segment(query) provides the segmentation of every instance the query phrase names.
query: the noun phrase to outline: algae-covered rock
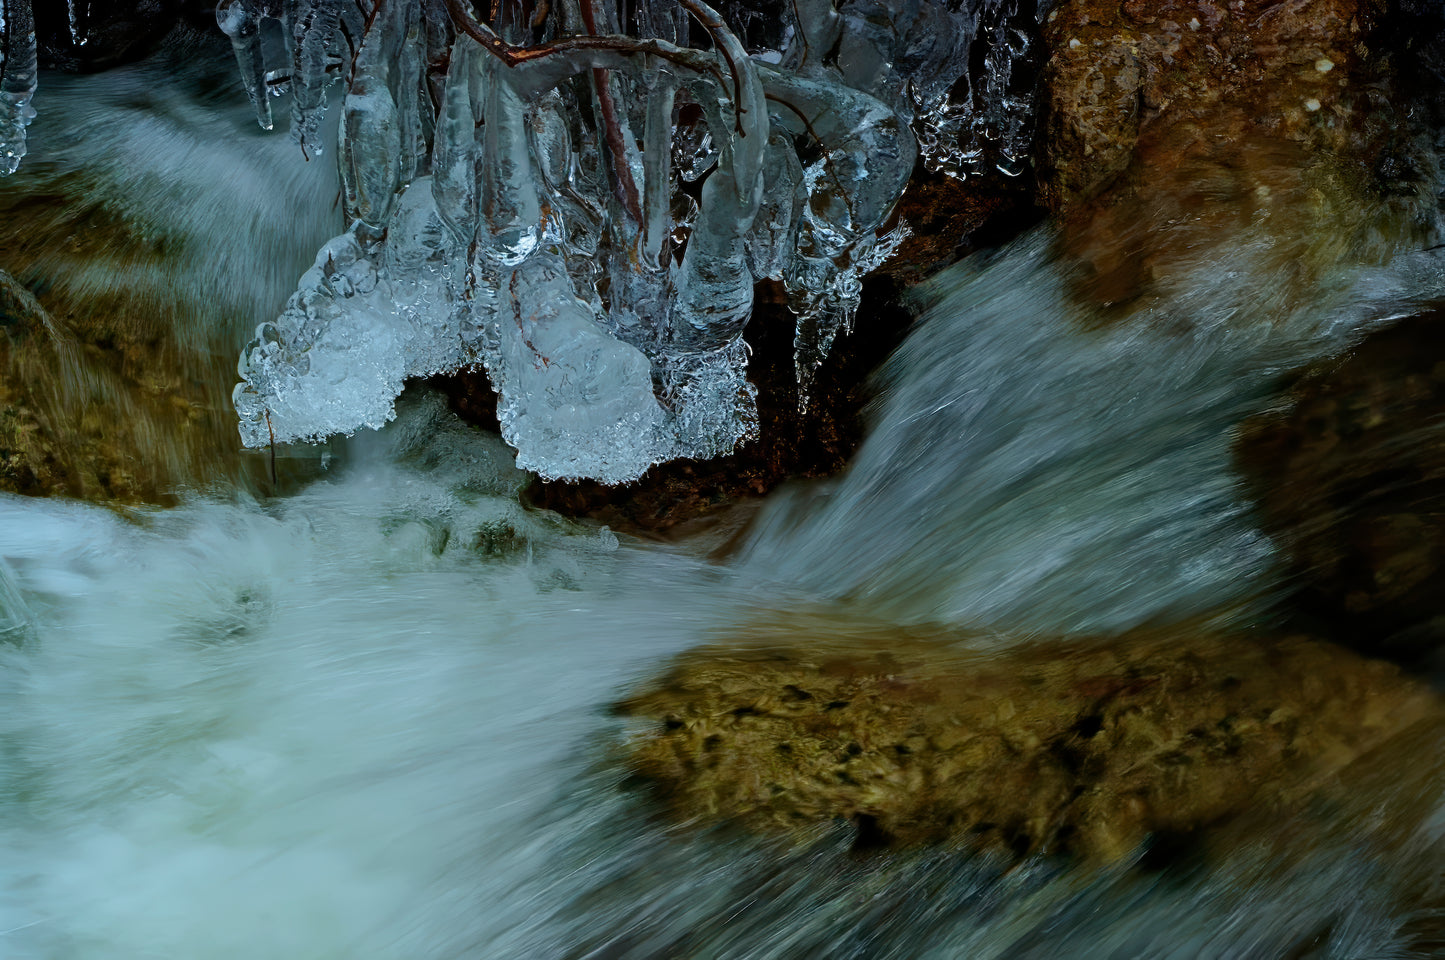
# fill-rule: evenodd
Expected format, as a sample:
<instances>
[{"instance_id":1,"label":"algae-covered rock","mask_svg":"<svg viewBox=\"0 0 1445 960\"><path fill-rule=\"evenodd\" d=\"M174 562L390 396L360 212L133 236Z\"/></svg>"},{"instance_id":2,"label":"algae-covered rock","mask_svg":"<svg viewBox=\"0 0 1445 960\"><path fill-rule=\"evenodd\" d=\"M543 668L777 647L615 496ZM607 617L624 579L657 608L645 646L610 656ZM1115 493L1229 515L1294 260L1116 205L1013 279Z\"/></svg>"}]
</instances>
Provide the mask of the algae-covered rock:
<instances>
[{"instance_id":1,"label":"algae-covered rock","mask_svg":"<svg viewBox=\"0 0 1445 960\"><path fill-rule=\"evenodd\" d=\"M336 231L329 209L335 182L334 165L303 162L284 137L268 137L255 127L243 96L237 103L229 44L219 32L194 35L182 31L159 56L94 79L54 76L43 80L25 162L0 188L0 268L49 321L0 326L0 490L121 502L171 503L178 491L225 483L259 488L270 471L266 458L242 453L230 394L236 382L236 353L260 321L275 317L320 243ZM120 13L93 3L93 17L76 8L94 31L86 46L110 43L103 28ZM156 4L128 3L133 12Z\"/></svg>"},{"instance_id":2,"label":"algae-covered rock","mask_svg":"<svg viewBox=\"0 0 1445 960\"><path fill-rule=\"evenodd\" d=\"M628 745L630 768L657 787L671 812L685 819L737 821L763 831L799 831L839 818L854 822L859 846L944 842L1016 855L1069 851L1099 860L1123 856L1150 835L1179 836L1306 791L1411 722L1440 712L1434 696L1387 664L1295 636L1264 643L1249 638L1146 631L1104 642L1048 643L986 654L936 639L863 638L854 630L847 641L771 641L703 648L684 655L655 687L623 702L620 711L650 722Z\"/></svg>"}]
</instances>

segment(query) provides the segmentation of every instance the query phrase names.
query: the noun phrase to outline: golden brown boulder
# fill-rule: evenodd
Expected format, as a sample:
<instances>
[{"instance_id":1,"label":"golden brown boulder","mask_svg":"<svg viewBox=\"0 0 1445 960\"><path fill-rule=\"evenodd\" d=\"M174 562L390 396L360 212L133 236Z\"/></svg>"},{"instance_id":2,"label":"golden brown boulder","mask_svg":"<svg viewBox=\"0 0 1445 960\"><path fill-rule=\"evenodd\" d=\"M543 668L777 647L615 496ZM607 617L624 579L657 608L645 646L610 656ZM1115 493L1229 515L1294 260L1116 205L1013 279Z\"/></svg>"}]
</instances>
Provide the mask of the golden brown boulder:
<instances>
[{"instance_id":1,"label":"golden brown boulder","mask_svg":"<svg viewBox=\"0 0 1445 960\"><path fill-rule=\"evenodd\" d=\"M242 457L231 408L220 399L233 374L234 362L218 354L184 349L171 334L132 340L95 321L95 314L66 312L70 322L58 318L12 276L0 269L0 467L0 489L37 496L61 495L115 503L173 503L177 491L223 480L260 482L268 467L261 456Z\"/></svg>"},{"instance_id":2,"label":"golden brown boulder","mask_svg":"<svg viewBox=\"0 0 1445 960\"><path fill-rule=\"evenodd\" d=\"M1104 304L1122 304L1160 289L1225 245L1264 241L1273 248L1266 266L1303 290L1319 270L1345 259L1383 262L1402 245L1419 243L1434 205L1430 187L1434 160L1401 92L1392 58L1369 44L1384 12L1380 0L1070 0L1053 10L1044 28L1050 56L1043 73L1042 193L1064 224L1064 249L1081 267L1083 293Z\"/></svg>"},{"instance_id":3,"label":"golden brown boulder","mask_svg":"<svg viewBox=\"0 0 1445 960\"><path fill-rule=\"evenodd\" d=\"M1367 660L1334 646L1291 636L1262 644L1257 638L1203 635L1185 630L1140 632L1107 641L1052 643L986 653L936 638L905 638L838 623L847 640L771 640L699 649L683 656L657 686L622 703L621 711L649 722L628 746L631 769L657 786L671 811L683 819L736 821L763 831L797 831L840 818L856 823L860 846L944 841L1004 853L1071 852L1102 861L1123 856L1150 835L1182 836L1248 811L1268 810L1315 788L1353 760L1418 720L1442 714L1436 697L1386 663Z\"/></svg>"}]
</instances>

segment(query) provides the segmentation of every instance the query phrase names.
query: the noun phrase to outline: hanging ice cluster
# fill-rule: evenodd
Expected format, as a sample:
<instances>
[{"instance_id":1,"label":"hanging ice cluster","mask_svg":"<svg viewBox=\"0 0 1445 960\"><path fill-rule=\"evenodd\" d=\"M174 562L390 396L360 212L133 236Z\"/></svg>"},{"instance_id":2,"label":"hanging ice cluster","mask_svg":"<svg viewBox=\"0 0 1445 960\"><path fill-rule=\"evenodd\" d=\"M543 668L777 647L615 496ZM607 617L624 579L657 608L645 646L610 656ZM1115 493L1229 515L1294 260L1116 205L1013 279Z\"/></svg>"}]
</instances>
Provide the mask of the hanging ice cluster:
<instances>
[{"instance_id":1,"label":"hanging ice cluster","mask_svg":"<svg viewBox=\"0 0 1445 960\"><path fill-rule=\"evenodd\" d=\"M964 48L970 59L981 61L982 69L963 72L951 89L914 83L909 90L921 152L927 168L960 178L997 170L1009 176L1019 176L1026 168L1033 136L1033 80L1030 69L1022 69L1034 55L1035 24L1046 14L1052 3L1026 4L1018 0L993 0L977 5L965 31L972 40Z\"/></svg>"},{"instance_id":2,"label":"hanging ice cluster","mask_svg":"<svg viewBox=\"0 0 1445 960\"><path fill-rule=\"evenodd\" d=\"M879 236L917 160L914 105L942 102L965 73L978 12L913 0L795 0L761 18L763 40L748 47L749 10L733 8L727 20L697 0L642 0L620 6L581 0L493 6L495 20L480 21L462 0L221 0L216 16L232 41L261 126L271 126L268 92L290 83L293 133L313 156L329 78L346 75L339 155L349 230L325 245L279 319L262 325L244 352L234 398L246 445L312 438L385 423L404 379L483 363L500 398L498 419L522 466L546 476L625 482L662 460L723 454L756 432L755 391L745 378L747 348L742 338L757 278L781 279L797 318L796 355L802 393L838 332L851 322L864 275L892 253L903 229ZM267 18L279 20L292 57L288 69L267 71L259 38ZM940 157L958 149L938 122L929 133ZM978 9L996 18L1018 0L985 0Z\"/></svg>"},{"instance_id":3,"label":"hanging ice cluster","mask_svg":"<svg viewBox=\"0 0 1445 960\"><path fill-rule=\"evenodd\" d=\"M0 177L14 173L26 153L26 128L36 113L30 102L36 90L37 70L36 39L30 0L0 0Z\"/></svg>"}]
</instances>

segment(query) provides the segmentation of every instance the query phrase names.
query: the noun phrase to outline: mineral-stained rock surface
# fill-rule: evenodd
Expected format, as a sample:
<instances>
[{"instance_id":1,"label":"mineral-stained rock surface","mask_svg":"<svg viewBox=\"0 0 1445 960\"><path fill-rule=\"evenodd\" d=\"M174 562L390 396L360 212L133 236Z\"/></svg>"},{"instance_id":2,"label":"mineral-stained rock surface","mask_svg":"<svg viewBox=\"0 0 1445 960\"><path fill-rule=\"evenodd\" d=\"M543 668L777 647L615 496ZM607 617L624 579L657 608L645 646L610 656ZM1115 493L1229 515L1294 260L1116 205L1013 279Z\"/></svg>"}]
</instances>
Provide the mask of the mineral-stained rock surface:
<instances>
[{"instance_id":1,"label":"mineral-stained rock surface","mask_svg":"<svg viewBox=\"0 0 1445 960\"><path fill-rule=\"evenodd\" d=\"M1341 639L1364 638L1373 653L1416 659L1445 643L1445 313L1433 312L1408 319L1367 338L1349 357L1304 371L1285 394L1281 406L1247 423L1236 449L1241 468L1250 481L1262 525L1289 553L1296 605L1312 629L1327 630Z\"/></svg>"},{"instance_id":2,"label":"mineral-stained rock surface","mask_svg":"<svg viewBox=\"0 0 1445 960\"><path fill-rule=\"evenodd\" d=\"M1365 71L1373 68L1364 42L1385 11L1380 0L1131 0L1068 0L1050 13L1045 32L1052 54L1045 71L1047 119L1044 143L1047 195L1060 208L1098 195L1138 162L1137 153L1171 166L1214 151L1216 135L1228 131L1242 144L1263 137L1348 155L1364 149L1358 110L1369 108L1368 92L1358 87Z\"/></svg>"},{"instance_id":3,"label":"mineral-stained rock surface","mask_svg":"<svg viewBox=\"0 0 1445 960\"><path fill-rule=\"evenodd\" d=\"M1002 853L1071 852L1102 860L1123 856L1150 835L1178 838L1246 811L1266 810L1307 792L1380 742L1422 718L1441 714L1436 698L1390 665L1296 636L1271 641L1176 631L1142 632L1106 641L1035 644L996 653L975 652L934 639L876 636L839 624L849 640L769 640L699 649L683 656L656 686L620 704L620 710L647 723L627 745L632 771L656 785L670 810L683 819L738 821L759 830L800 830L842 817L856 824L859 846L943 841Z\"/></svg>"},{"instance_id":4,"label":"mineral-stained rock surface","mask_svg":"<svg viewBox=\"0 0 1445 960\"><path fill-rule=\"evenodd\" d=\"M1224 249L1253 241L1267 246L1282 284L1307 284L1342 257L1366 261L1387 259L1402 244L1418 246L1437 214L1432 187L1436 161L1393 50L1382 40L1385 5L1377 0L1068 0L1051 12L1044 32L1051 54L1043 74L1044 119L1040 163L1042 193L1063 224L1063 251L1080 266L1082 292L1105 304L1124 304L1162 289L1178 276Z\"/></svg>"}]
</instances>

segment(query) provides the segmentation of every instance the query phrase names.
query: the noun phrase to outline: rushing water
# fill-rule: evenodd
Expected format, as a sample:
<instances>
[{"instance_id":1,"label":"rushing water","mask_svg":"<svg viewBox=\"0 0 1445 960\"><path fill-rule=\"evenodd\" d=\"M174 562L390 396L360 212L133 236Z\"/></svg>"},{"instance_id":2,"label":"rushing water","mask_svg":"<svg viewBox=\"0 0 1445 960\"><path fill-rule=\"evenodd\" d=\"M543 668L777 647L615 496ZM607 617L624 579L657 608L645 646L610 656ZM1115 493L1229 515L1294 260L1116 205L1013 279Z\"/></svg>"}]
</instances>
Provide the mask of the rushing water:
<instances>
[{"instance_id":1,"label":"rushing water","mask_svg":"<svg viewBox=\"0 0 1445 960\"><path fill-rule=\"evenodd\" d=\"M1044 859L1012 867L946 850L857 857L844 825L804 846L666 824L624 775L614 749L625 730L606 708L676 653L805 604L851 604L900 622L938 621L1019 634L1109 628L1228 607L1244 617L1268 590L1272 548L1251 526L1228 463L1229 432L1241 416L1260 408L1283 368L1338 348L1408 298L1438 295L1428 256L1330 277L1314 301L1255 327L1233 323L1251 290L1247 263L1200 271L1168 308L1192 323L1092 330L1070 304L1045 238L1034 237L935 282L921 323L891 367L871 438L846 478L776 496L738 556L718 565L693 546L645 544L520 506L521 475L500 440L457 423L435 396L410 395L396 424L341 445L323 478L288 496L196 495L172 509L124 513L70 502L0 497L0 957L13 958L490 958L1373 957L1406 956L1419 866L1438 854L1445 815L1430 816L1393 859L1363 852L1350 833L1322 836L1289 859L1252 845L1207 866L1088 868Z\"/></svg>"}]
</instances>

